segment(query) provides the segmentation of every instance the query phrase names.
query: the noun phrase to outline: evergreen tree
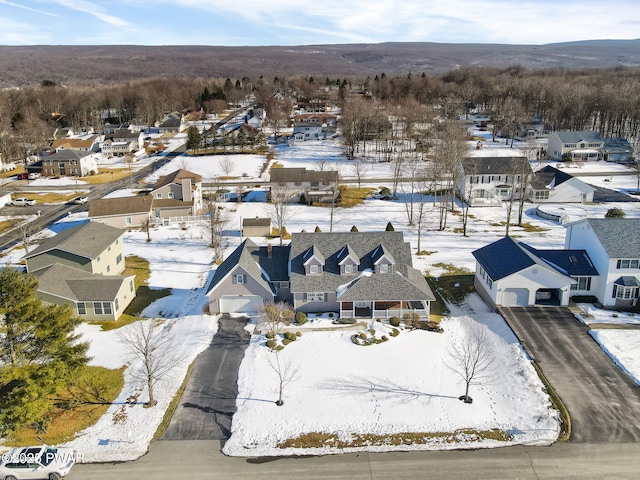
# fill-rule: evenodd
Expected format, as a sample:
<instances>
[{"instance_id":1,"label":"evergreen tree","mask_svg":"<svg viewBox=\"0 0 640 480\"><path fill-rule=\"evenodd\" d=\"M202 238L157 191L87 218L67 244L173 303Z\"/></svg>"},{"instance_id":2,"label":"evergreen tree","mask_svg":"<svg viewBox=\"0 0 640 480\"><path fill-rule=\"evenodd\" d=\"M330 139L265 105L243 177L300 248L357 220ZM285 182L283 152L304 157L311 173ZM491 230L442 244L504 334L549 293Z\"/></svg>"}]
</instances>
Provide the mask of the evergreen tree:
<instances>
[{"instance_id":1,"label":"evergreen tree","mask_svg":"<svg viewBox=\"0 0 640 480\"><path fill-rule=\"evenodd\" d=\"M350 231L353 232L358 232L358 230L356 226L354 226L356 225L352 226Z\"/></svg>"},{"instance_id":2,"label":"evergreen tree","mask_svg":"<svg viewBox=\"0 0 640 480\"><path fill-rule=\"evenodd\" d=\"M316 226L314 232L317 233L321 233L321 230L319 226Z\"/></svg>"},{"instance_id":3,"label":"evergreen tree","mask_svg":"<svg viewBox=\"0 0 640 480\"><path fill-rule=\"evenodd\" d=\"M187 150L195 151L199 146L202 140L202 137L198 130L195 126L190 126L187 130L187 139L186 146Z\"/></svg>"},{"instance_id":4,"label":"evergreen tree","mask_svg":"<svg viewBox=\"0 0 640 480\"><path fill-rule=\"evenodd\" d=\"M79 335L72 333L81 322L80 318L73 315L71 308L67 305L46 305L35 295L39 284L33 276L23 274L13 268L6 268L0 271L0 429L2 433L9 432L23 425L42 420L53 405L53 396L60 387L66 385L77 370L88 362L87 352L89 344L79 342Z\"/></svg>"},{"instance_id":5,"label":"evergreen tree","mask_svg":"<svg viewBox=\"0 0 640 480\"><path fill-rule=\"evenodd\" d=\"M385 229L385 231L394 231L394 228L391 222L389 221Z\"/></svg>"}]
</instances>

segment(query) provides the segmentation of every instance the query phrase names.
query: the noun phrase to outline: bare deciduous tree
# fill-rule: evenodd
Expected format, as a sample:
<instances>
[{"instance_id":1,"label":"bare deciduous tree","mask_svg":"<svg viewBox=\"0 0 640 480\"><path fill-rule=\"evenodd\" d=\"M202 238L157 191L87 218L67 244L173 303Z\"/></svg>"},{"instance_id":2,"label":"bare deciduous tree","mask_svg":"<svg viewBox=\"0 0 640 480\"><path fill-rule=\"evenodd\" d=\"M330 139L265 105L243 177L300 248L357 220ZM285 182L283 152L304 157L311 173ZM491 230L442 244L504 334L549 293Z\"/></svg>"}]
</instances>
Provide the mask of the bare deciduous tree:
<instances>
[{"instance_id":1,"label":"bare deciduous tree","mask_svg":"<svg viewBox=\"0 0 640 480\"><path fill-rule=\"evenodd\" d=\"M228 209L224 207L221 203L217 201L215 196L204 202L204 207L207 217L206 221L210 239L210 247L214 249L215 255L215 260L217 264L222 263L223 257L223 251L226 246L225 236L224 233L227 226L231 221L232 217Z\"/></svg>"},{"instance_id":2,"label":"bare deciduous tree","mask_svg":"<svg viewBox=\"0 0 640 480\"><path fill-rule=\"evenodd\" d=\"M156 405L157 401L154 396L154 387L158 381L180 361L180 357L176 354L177 344L174 336L166 324L159 323L155 320L140 320L120 331L118 335L120 340L126 348L131 359L143 363L139 369L131 368L130 373L133 378L147 385L149 400L145 405L150 407Z\"/></svg>"},{"instance_id":3,"label":"bare deciduous tree","mask_svg":"<svg viewBox=\"0 0 640 480\"><path fill-rule=\"evenodd\" d=\"M233 171L235 166L235 163L231 156L225 155L218 160L218 164L221 170L227 178L229 177Z\"/></svg>"},{"instance_id":4,"label":"bare deciduous tree","mask_svg":"<svg viewBox=\"0 0 640 480\"><path fill-rule=\"evenodd\" d=\"M452 339L448 349L449 361L445 363L448 368L462 379L465 384L465 393L459 398L466 403L472 402L469 392L470 386L489 383L494 378L495 366L495 354L489 336L487 327L474 321L468 321L465 325L465 331L462 337Z\"/></svg>"},{"instance_id":5,"label":"bare deciduous tree","mask_svg":"<svg viewBox=\"0 0 640 480\"><path fill-rule=\"evenodd\" d=\"M268 360L270 366L278 376L278 400L275 402L277 406L281 406L284 404L283 395L285 388L293 381L294 381L297 375L297 368L294 368L292 364L287 360L281 361L279 351L277 350L272 351L275 361L270 358Z\"/></svg>"},{"instance_id":6,"label":"bare deciduous tree","mask_svg":"<svg viewBox=\"0 0 640 480\"><path fill-rule=\"evenodd\" d=\"M265 211L272 219L278 229L278 233L280 238L280 246L282 246L285 223L293 217L294 211L291 207L290 200L294 197L295 193L290 190L285 186L273 185L270 192L270 203L265 206Z\"/></svg>"}]
</instances>

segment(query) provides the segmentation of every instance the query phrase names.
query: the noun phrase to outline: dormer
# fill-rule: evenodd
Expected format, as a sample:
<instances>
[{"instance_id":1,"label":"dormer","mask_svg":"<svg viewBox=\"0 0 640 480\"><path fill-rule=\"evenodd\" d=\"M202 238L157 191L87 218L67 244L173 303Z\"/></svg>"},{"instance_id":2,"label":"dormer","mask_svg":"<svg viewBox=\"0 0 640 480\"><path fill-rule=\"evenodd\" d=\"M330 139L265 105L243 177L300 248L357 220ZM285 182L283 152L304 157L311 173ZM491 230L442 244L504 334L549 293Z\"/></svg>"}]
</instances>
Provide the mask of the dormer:
<instances>
[{"instance_id":1,"label":"dormer","mask_svg":"<svg viewBox=\"0 0 640 480\"><path fill-rule=\"evenodd\" d=\"M350 246L346 245L338 252L337 257L338 264L340 271L340 275L354 275L358 272L360 261L358 257Z\"/></svg>"},{"instance_id":2,"label":"dormer","mask_svg":"<svg viewBox=\"0 0 640 480\"><path fill-rule=\"evenodd\" d=\"M325 262L325 258L315 245L313 245L303 253L303 263L305 270L305 275L322 275L324 268Z\"/></svg>"},{"instance_id":3,"label":"dormer","mask_svg":"<svg viewBox=\"0 0 640 480\"><path fill-rule=\"evenodd\" d=\"M375 273L392 273L394 270L395 261L393 257L387 249L383 245L379 245L372 254L372 258L373 264L375 268Z\"/></svg>"}]
</instances>

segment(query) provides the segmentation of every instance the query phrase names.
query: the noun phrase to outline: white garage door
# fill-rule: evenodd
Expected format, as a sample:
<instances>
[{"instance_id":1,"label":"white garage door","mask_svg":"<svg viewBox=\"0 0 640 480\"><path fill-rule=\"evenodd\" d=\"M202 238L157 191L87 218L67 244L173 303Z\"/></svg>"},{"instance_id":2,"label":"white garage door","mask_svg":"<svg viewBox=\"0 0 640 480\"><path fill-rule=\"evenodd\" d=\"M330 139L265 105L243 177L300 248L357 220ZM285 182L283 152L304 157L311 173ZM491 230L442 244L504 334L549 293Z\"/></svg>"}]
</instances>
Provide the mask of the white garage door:
<instances>
[{"instance_id":1,"label":"white garage door","mask_svg":"<svg viewBox=\"0 0 640 480\"><path fill-rule=\"evenodd\" d=\"M502 306L528 306L529 302L529 290L525 288L508 288L503 291L502 300Z\"/></svg>"},{"instance_id":2,"label":"white garage door","mask_svg":"<svg viewBox=\"0 0 640 480\"><path fill-rule=\"evenodd\" d=\"M221 296L220 301L220 312L225 313L242 313L255 314L260 311L262 304L262 298L255 295L239 295L235 296L231 295Z\"/></svg>"}]
</instances>

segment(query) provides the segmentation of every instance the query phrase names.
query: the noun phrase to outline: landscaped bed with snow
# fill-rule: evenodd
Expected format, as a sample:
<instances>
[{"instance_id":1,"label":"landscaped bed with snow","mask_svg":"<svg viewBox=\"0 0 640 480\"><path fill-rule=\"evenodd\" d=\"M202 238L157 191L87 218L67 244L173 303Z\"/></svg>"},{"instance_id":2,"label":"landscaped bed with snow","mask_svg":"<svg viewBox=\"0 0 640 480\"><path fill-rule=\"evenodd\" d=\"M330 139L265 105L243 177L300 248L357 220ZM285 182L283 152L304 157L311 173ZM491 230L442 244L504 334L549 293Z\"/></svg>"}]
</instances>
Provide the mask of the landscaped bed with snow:
<instances>
[{"instance_id":1,"label":"landscaped bed with snow","mask_svg":"<svg viewBox=\"0 0 640 480\"><path fill-rule=\"evenodd\" d=\"M238 412L233 416L232 433L223 450L226 454L236 456L258 456L326 454L354 451L374 451L495 447L516 444L546 445L555 441L559 431L557 411L553 409L539 379L519 344L511 338L504 338L468 317L462 316L442 320L443 333L404 329L394 338L390 326L374 321L367 327L375 330L377 339L386 336L387 340L367 346L355 345L351 338L355 331L305 332L277 354L266 346L264 336L253 336L239 373ZM458 398L465 392L465 383L451 368L455 363L452 357L456 342L477 326L486 330L489 349L495 361L489 378L470 388L471 403L465 403ZM283 391L284 404L277 407L280 379L277 371L278 361L286 384Z\"/></svg>"}]
</instances>

